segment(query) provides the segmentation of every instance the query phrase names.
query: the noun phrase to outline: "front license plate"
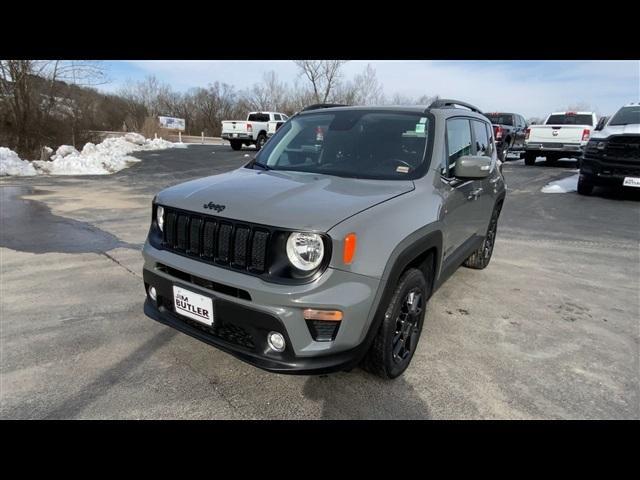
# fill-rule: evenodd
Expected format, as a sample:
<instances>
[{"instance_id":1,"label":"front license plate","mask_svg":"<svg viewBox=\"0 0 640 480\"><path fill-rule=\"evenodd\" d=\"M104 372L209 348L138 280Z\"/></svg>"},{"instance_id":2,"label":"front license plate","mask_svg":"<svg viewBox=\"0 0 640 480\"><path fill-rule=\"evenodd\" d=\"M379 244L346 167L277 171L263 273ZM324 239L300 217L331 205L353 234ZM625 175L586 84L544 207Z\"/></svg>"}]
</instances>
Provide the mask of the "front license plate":
<instances>
[{"instance_id":1,"label":"front license plate","mask_svg":"<svg viewBox=\"0 0 640 480\"><path fill-rule=\"evenodd\" d=\"M640 178L636 177L625 177L623 182L623 186L636 187L640 187Z\"/></svg>"},{"instance_id":2,"label":"front license plate","mask_svg":"<svg viewBox=\"0 0 640 480\"><path fill-rule=\"evenodd\" d=\"M175 312L187 317L212 327L214 321L213 310L213 302L211 298L193 292L174 285L173 288Z\"/></svg>"},{"instance_id":3,"label":"front license plate","mask_svg":"<svg viewBox=\"0 0 640 480\"><path fill-rule=\"evenodd\" d=\"M233 133L232 135L233 137L237 137L239 135L237 133Z\"/></svg>"}]
</instances>

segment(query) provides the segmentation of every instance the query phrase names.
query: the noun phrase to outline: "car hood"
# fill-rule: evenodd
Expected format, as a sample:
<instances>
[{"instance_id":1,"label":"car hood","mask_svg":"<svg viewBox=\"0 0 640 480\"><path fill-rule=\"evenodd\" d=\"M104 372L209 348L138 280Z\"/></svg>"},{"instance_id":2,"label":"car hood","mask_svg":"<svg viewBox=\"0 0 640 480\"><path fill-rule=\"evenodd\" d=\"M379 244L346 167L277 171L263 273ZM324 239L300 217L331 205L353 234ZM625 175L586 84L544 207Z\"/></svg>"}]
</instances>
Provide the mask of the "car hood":
<instances>
[{"instance_id":1,"label":"car hood","mask_svg":"<svg viewBox=\"0 0 640 480\"><path fill-rule=\"evenodd\" d=\"M628 124L626 125L610 126L606 126L603 130L599 131L593 133L592 138L603 139L607 138L612 135L631 134L640 134L640 124Z\"/></svg>"},{"instance_id":2,"label":"car hood","mask_svg":"<svg viewBox=\"0 0 640 480\"><path fill-rule=\"evenodd\" d=\"M241 168L234 171L190 181L166 189L159 193L156 200L161 205L252 223L293 229L326 231L346 218L370 207L413 190L414 186L412 181L354 179L302 172L268 171ZM214 205L225 206L221 212L204 207L210 202Z\"/></svg>"}]
</instances>

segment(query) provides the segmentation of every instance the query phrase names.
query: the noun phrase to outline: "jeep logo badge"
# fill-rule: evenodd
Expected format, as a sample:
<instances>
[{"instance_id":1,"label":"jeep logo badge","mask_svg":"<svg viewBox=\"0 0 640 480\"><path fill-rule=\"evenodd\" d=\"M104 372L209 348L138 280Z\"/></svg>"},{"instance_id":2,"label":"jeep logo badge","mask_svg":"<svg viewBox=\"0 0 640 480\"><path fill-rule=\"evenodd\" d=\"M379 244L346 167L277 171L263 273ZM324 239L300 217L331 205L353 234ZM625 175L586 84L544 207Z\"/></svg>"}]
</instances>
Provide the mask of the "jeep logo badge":
<instances>
[{"instance_id":1,"label":"jeep logo badge","mask_svg":"<svg viewBox=\"0 0 640 480\"><path fill-rule=\"evenodd\" d=\"M205 204L204 203L203 208L207 209L214 210L219 213L223 211L226 207L225 205L215 204L212 202L207 203L209 204Z\"/></svg>"}]
</instances>

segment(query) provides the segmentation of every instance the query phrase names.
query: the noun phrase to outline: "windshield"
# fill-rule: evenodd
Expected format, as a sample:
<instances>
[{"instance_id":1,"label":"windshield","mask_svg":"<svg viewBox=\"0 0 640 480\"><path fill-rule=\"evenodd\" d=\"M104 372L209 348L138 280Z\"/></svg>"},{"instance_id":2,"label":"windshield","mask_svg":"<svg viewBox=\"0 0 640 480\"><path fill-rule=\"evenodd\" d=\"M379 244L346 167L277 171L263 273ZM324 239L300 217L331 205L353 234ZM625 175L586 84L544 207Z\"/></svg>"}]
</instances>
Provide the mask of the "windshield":
<instances>
[{"instance_id":1,"label":"windshield","mask_svg":"<svg viewBox=\"0 0 640 480\"><path fill-rule=\"evenodd\" d=\"M512 116L513 115L507 114L486 114L486 116L490 121L493 124L497 124L511 126L513 125Z\"/></svg>"},{"instance_id":2,"label":"windshield","mask_svg":"<svg viewBox=\"0 0 640 480\"><path fill-rule=\"evenodd\" d=\"M591 114L555 114L550 116L546 122L547 125L586 125L593 126L593 118Z\"/></svg>"},{"instance_id":3,"label":"windshield","mask_svg":"<svg viewBox=\"0 0 640 480\"><path fill-rule=\"evenodd\" d=\"M640 106L635 106L631 107L623 107L614 115L609 123L610 126L634 124L640 124Z\"/></svg>"},{"instance_id":4,"label":"windshield","mask_svg":"<svg viewBox=\"0 0 640 480\"><path fill-rule=\"evenodd\" d=\"M297 116L281 127L256 157L257 166L277 170L290 170L349 177L376 179L416 179L424 170L426 147L429 141L430 117L424 114L359 110L348 110L336 112L321 112Z\"/></svg>"}]
</instances>

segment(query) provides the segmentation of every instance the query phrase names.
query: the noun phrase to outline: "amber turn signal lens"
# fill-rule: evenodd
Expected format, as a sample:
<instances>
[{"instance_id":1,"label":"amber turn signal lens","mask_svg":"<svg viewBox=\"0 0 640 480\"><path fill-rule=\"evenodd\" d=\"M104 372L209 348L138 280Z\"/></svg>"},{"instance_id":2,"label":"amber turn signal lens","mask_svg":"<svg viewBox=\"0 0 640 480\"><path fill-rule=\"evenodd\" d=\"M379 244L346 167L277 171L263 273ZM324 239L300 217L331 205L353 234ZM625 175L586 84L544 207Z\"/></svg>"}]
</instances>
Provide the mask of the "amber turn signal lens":
<instances>
[{"instance_id":1,"label":"amber turn signal lens","mask_svg":"<svg viewBox=\"0 0 640 480\"><path fill-rule=\"evenodd\" d=\"M343 257L343 264L349 264L352 262L355 255L356 245L357 241L357 237L355 233L351 233L346 236L344 240Z\"/></svg>"},{"instance_id":2,"label":"amber turn signal lens","mask_svg":"<svg viewBox=\"0 0 640 480\"><path fill-rule=\"evenodd\" d=\"M303 310L303 316L305 320L312 320L335 321L341 321L343 317L342 311L336 310L324 310L308 309Z\"/></svg>"}]
</instances>

